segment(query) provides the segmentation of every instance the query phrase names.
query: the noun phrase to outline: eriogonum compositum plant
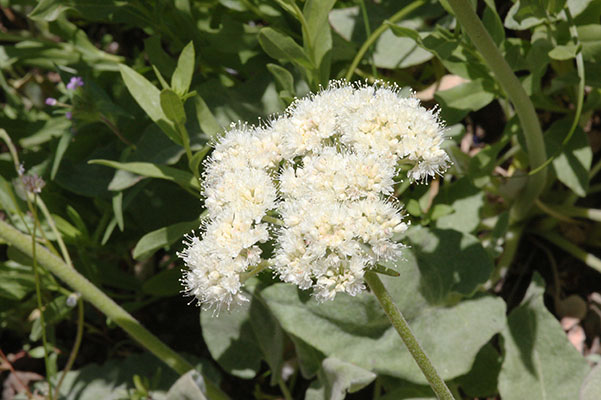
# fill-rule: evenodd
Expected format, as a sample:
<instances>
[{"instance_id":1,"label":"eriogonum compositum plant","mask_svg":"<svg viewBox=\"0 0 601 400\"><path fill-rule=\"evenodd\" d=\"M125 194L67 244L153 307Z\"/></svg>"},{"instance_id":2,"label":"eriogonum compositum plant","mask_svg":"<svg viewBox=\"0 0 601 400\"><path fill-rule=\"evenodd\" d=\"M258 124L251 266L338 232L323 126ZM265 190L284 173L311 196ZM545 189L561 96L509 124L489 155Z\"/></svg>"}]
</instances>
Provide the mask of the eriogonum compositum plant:
<instances>
[{"instance_id":1,"label":"eriogonum compositum plant","mask_svg":"<svg viewBox=\"0 0 601 400\"><path fill-rule=\"evenodd\" d=\"M317 94L293 102L284 113L262 126L234 125L218 141L205 169L203 185L208 217L202 227L202 236L187 235L186 249L179 254L188 267L183 279L187 294L194 296L204 308L216 311L247 300L241 290L245 276L268 267L282 280L312 291L318 301L331 300L340 291L354 296L364 290L364 273L379 263L399 257L402 245L393 240L393 236L407 229L400 205L393 197L395 183L404 179L421 181L443 172L449 166L449 158L441 146L443 142L443 127L436 112L424 109L417 98L401 96L398 88L385 85L354 85L343 82L336 82ZM271 242L274 250L268 259L263 259L262 244Z\"/></svg>"}]
</instances>

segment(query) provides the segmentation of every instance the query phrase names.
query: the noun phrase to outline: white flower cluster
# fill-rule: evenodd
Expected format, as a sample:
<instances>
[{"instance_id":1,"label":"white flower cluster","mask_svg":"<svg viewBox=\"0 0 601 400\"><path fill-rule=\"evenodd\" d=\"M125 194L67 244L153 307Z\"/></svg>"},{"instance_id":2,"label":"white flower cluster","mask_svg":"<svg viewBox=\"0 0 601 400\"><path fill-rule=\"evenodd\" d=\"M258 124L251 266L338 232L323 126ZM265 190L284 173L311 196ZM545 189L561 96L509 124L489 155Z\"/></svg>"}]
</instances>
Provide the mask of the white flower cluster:
<instances>
[{"instance_id":1,"label":"white flower cluster","mask_svg":"<svg viewBox=\"0 0 601 400\"><path fill-rule=\"evenodd\" d=\"M402 246L393 241L393 235L406 230L399 207L392 197L396 177L420 180L443 172L449 165L448 155L441 149L443 128L436 114L423 108L415 97L401 97L397 89L386 86L353 85L335 81L330 88L312 96L295 101L284 114L262 127L235 125L221 138L205 168L203 187L209 216L202 237L187 236L187 247L180 255L188 267L183 280L186 292L207 308L219 309L244 300L241 290L241 274L268 264L283 281L293 283L303 289L312 288L317 300L333 299L338 291L354 295L364 289L363 276L366 270L380 262L398 257ZM261 258L262 249L269 249L268 261Z\"/></svg>"}]
</instances>

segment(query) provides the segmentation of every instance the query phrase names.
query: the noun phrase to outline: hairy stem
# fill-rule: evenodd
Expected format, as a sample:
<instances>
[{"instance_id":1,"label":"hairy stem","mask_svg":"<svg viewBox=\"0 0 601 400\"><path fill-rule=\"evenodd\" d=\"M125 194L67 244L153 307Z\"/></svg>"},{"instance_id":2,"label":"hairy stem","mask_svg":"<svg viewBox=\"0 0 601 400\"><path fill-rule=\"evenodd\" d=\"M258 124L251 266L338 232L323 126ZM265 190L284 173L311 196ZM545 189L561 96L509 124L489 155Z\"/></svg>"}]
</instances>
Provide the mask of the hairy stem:
<instances>
[{"instance_id":1,"label":"hairy stem","mask_svg":"<svg viewBox=\"0 0 601 400\"><path fill-rule=\"evenodd\" d=\"M473 9L469 0L448 0L457 20L489 67L493 72L498 82L509 98L512 103L520 121L525 136L530 168L535 169L544 163L546 159L546 154L542 132L534 106L521 84L500 52L482 23ZM528 213L534 202L544 189L546 177L546 170L542 169L537 173L528 177L528 181L524 188L517 197L512 207L511 216L514 221L523 219Z\"/></svg>"},{"instance_id":2,"label":"hairy stem","mask_svg":"<svg viewBox=\"0 0 601 400\"><path fill-rule=\"evenodd\" d=\"M414 359L423 373L437 397L442 400L453 400L454 398L451 392L425 353L412 332L407 322L398 308L395 304L392 298L380 279L375 272L367 271L364 277L371 290L377 298L393 326L399 334Z\"/></svg>"},{"instance_id":3,"label":"hairy stem","mask_svg":"<svg viewBox=\"0 0 601 400\"><path fill-rule=\"evenodd\" d=\"M40 265L58 277L74 290L82 294L83 298L92 304L123 329L141 345L181 375L194 368L192 365L145 328L131 315L76 270L72 268L41 245L34 244ZM32 256L33 250L31 244L31 237L24 234L0 219L0 237L25 254ZM211 399L225 399L229 398L209 380L205 380L207 397Z\"/></svg>"}]
</instances>

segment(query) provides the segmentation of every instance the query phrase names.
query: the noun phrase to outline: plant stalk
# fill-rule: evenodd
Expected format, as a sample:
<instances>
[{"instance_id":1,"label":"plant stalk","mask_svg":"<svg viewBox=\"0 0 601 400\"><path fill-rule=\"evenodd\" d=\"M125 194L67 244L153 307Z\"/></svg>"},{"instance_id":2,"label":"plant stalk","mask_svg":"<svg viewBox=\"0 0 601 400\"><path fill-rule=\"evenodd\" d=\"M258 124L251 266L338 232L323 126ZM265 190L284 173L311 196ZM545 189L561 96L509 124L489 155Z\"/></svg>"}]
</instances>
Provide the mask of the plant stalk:
<instances>
[{"instance_id":1,"label":"plant stalk","mask_svg":"<svg viewBox=\"0 0 601 400\"><path fill-rule=\"evenodd\" d=\"M35 247L39 264L63 281L75 291L81 293L83 298L91 303L123 329L141 345L174 370L181 375L194 368L192 365L145 328L131 315L76 270L67 265L64 261L53 254L44 247L36 243ZM0 237L20 251L31 257L33 252L31 244L31 237L24 234L0 219ZM224 399L228 398L216 385L209 380L205 379L207 398L212 399Z\"/></svg>"},{"instance_id":2,"label":"plant stalk","mask_svg":"<svg viewBox=\"0 0 601 400\"><path fill-rule=\"evenodd\" d=\"M31 257L33 261L33 267L37 302L40 315L39 315L42 334L42 341L44 352L44 357L46 373L46 379L48 383L48 396L49 400L53 400L51 379L50 375L51 371L48 350L48 345L46 327L44 313L44 309L41 292L40 275L37 264L36 243L36 230L38 223L38 219L35 206L28 204L32 213L34 221L33 224L33 232L31 238ZM34 193L34 205L37 196Z\"/></svg>"},{"instance_id":3,"label":"plant stalk","mask_svg":"<svg viewBox=\"0 0 601 400\"><path fill-rule=\"evenodd\" d=\"M457 20L487 64L494 74L498 82L509 98L512 103L520 121L525 137L530 168L534 170L546 161L546 152L542 132L535 109L528 95L506 61L503 57L479 18L473 9L469 0L448 0ZM529 176L526 186L518 195L511 209L511 219L516 222L525 218L534 202L542 192L544 188L547 174L546 169L542 169L537 173Z\"/></svg>"},{"instance_id":4,"label":"plant stalk","mask_svg":"<svg viewBox=\"0 0 601 400\"><path fill-rule=\"evenodd\" d=\"M393 300L389 293L376 273L372 271L367 271L364 278L372 291L377 298L393 326L399 334L414 359L423 373L437 397L441 400L454 400L453 395L425 353L412 332L407 322Z\"/></svg>"}]
</instances>

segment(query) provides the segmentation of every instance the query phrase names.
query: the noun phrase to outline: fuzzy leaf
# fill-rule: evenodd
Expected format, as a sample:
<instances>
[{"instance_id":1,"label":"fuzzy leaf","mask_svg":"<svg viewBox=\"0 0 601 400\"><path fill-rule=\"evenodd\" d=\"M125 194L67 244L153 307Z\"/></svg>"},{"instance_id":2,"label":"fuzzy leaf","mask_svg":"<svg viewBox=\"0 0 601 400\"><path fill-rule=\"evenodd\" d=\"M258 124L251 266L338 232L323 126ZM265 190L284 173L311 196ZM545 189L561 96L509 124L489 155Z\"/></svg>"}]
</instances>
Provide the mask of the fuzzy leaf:
<instances>
[{"instance_id":1,"label":"fuzzy leaf","mask_svg":"<svg viewBox=\"0 0 601 400\"><path fill-rule=\"evenodd\" d=\"M531 284L525 301L509 315L507 325L502 332L505 357L499 377L499 390L503 400L554 400L575 399L583 381L590 369L585 360L569 342L559 323L544 305L543 296L544 289L538 281L541 277L535 274L535 282Z\"/></svg>"}]
</instances>

